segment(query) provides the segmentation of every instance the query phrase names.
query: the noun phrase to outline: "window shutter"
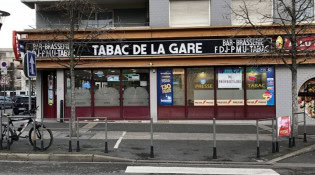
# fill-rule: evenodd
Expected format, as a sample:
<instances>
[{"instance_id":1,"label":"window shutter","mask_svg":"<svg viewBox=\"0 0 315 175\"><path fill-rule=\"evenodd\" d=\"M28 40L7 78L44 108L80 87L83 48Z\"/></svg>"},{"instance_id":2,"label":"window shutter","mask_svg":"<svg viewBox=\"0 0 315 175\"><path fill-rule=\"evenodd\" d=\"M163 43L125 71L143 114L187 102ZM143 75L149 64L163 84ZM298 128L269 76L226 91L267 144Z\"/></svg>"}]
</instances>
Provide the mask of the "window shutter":
<instances>
[{"instance_id":1,"label":"window shutter","mask_svg":"<svg viewBox=\"0 0 315 175\"><path fill-rule=\"evenodd\" d=\"M170 3L170 25L171 27L192 26L209 26L210 24L210 1L208 0L171 0Z\"/></svg>"}]
</instances>

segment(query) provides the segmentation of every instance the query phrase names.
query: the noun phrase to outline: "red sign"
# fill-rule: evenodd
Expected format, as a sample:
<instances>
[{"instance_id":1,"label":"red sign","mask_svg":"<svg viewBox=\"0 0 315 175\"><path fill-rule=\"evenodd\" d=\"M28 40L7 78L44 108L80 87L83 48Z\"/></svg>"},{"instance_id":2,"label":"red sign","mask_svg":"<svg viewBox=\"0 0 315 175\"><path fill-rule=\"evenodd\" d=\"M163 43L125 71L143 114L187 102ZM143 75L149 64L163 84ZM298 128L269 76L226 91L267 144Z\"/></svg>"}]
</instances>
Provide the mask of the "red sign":
<instances>
[{"instance_id":1,"label":"red sign","mask_svg":"<svg viewBox=\"0 0 315 175\"><path fill-rule=\"evenodd\" d=\"M296 46L298 50L315 50L315 36L311 36L309 37L297 37L296 40ZM292 45L291 41L287 38L283 38L280 36L279 36L276 41L276 47L280 49L282 48L290 50L291 48L292 50Z\"/></svg>"},{"instance_id":2,"label":"red sign","mask_svg":"<svg viewBox=\"0 0 315 175\"><path fill-rule=\"evenodd\" d=\"M20 53L19 42L18 37L16 31L13 31L12 37L13 37L12 39L13 49L15 57L16 60L20 60L20 55L21 57Z\"/></svg>"},{"instance_id":3,"label":"red sign","mask_svg":"<svg viewBox=\"0 0 315 175\"><path fill-rule=\"evenodd\" d=\"M291 123L290 116L283 116L279 118L278 117L277 123L278 121L278 129L277 127L278 132L278 136L281 137L290 136L291 132Z\"/></svg>"}]
</instances>

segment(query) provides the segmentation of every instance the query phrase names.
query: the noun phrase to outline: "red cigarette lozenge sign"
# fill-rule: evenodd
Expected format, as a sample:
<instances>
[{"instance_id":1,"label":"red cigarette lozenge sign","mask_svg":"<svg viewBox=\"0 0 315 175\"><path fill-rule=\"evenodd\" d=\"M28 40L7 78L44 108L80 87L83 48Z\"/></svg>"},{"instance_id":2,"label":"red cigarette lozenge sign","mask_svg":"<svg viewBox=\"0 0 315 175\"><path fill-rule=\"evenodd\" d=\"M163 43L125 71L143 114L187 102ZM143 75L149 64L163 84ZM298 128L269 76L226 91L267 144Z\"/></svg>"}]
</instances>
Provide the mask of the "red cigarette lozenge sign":
<instances>
[{"instance_id":1,"label":"red cigarette lozenge sign","mask_svg":"<svg viewBox=\"0 0 315 175\"><path fill-rule=\"evenodd\" d=\"M283 137L290 136L291 132L291 123L290 116L283 116L277 119L278 125L277 132L279 137Z\"/></svg>"}]
</instances>

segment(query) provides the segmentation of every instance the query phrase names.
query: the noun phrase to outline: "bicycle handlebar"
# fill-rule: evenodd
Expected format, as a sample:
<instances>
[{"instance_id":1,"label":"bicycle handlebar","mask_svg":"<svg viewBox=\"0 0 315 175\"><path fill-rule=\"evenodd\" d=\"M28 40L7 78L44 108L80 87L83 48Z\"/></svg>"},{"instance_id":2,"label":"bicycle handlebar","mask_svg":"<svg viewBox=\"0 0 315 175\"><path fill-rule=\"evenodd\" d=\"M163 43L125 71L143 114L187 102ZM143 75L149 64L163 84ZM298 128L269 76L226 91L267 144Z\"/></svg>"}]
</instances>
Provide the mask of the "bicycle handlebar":
<instances>
[{"instance_id":1,"label":"bicycle handlebar","mask_svg":"<svg viewBox=\"0 0 315 175\"><path fill-rule=\"evenodd\" d=\"M33 108L29 111L29 114L36 114L37 109L38 111L39 106L37 106Z\"/></svg>"}]
</instances>

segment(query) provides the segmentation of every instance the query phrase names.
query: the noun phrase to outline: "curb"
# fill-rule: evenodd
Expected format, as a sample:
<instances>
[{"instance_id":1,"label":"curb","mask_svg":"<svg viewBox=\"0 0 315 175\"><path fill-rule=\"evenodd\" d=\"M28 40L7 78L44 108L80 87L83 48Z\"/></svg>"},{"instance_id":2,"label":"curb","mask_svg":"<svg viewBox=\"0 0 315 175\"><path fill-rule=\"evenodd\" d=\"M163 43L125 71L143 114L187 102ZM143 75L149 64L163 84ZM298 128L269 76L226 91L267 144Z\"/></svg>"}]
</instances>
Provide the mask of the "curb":
<instances>
[{"instance_id":1,"label":"curb","mask_svg":"<svg viewBox=\"0 0 315 175\"><path fill-rule=\"evenodd\" d=\"M152 159L148 160L139 160L124 158L109 156L97 154L91 154L69 153L50 153L46 154L36 153L0 153L0 160L19 161L47 161L70 162L125 162L144 163L148 163L148 164L152 163L163 164L161 163L178 164L215 164L220 165L218 164L224 165L228 164L261 165L271 165L288 158L302 154L315 150L315 144L306 147L301 149L281 156L268 161L256 162L236 162L214 161L180 161L160 160L156 160Z\"/></svg>"},{"instance_id":2,"label":"curb","mask_svg":"<svg viewBox=\"0 0 315 175\"><path fill-rule=\"evenodd\" d=\"M152 159L148 160L137 160L110 156L95 154L91 154L69 153L51 153L45 154L37 153L39 154L33 153L28 154L26 153L0 153L0 160L17 161L43 161L66 162L128 162L148 164L161 164L165 163L172 164L181 164L206 165L210 164L225 165L229 164L258 165L270 165L270 163L266 162L236 162L216 161L180 161L160 160L156 160Z\"/></svg>"},{"instance_id":3,"label":"curb","mask_svg":"<svg viewBox=\"0 0 315 175\"><path fill-rule=\"evenodd\" d=\"M124 158L115 157L102 155L92 154L72 154L74 153L68 154L57 153L43 154L36 154L32 153L28 154L24 153L0 153L0 160L19 161L48 161L69 162L135 162L135 160Z\"/></svg>"},{"instance_id":4,"label":"curb","mask_svg":"<svg viewBox=\"0 0 315 175\"><path fill-rule=\"evenodd\" d=\"M284 155L273 159L268 161L267 162L267 163L272 164L274 164L282 160L295 156L306 153L312 151L314 151L315 149L315 144L308 146L304 148L298 150Z\"/></svg>"}]
</instances>

